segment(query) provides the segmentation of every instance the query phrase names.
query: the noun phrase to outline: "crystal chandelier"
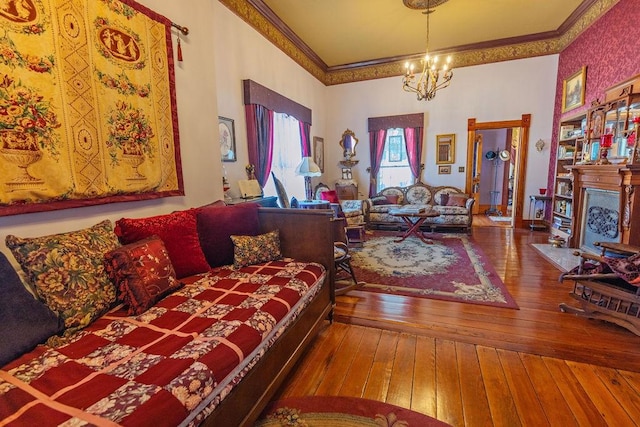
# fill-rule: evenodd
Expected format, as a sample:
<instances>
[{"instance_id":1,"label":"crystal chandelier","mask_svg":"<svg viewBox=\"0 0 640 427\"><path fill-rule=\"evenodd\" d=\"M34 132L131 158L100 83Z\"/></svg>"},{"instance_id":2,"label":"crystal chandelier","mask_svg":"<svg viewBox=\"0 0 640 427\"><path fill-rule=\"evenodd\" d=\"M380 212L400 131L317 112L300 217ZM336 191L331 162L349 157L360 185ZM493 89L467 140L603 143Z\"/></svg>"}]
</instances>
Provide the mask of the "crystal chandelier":
<instances>
[{"instance_id":1,"label":"crystal chandelier","mask_svg":"<svg viewBox=\"0 0 640 427\"><path fill-rule=\"evenodd\" d=\"M429 51L429 16L433 11L430 7L430 0L428 0L426 10L422 13L427 15L427 27L426 54L420 61L422 65L422 71L416 80L414 69L414 64L407 62L405 65L405 74L403 78L403 91L416 93L418 100L430 100L434 98L438 90L448 86L453 76L453 71L451 67L451 57L448 55L445 62L440 64L438 56L430 56Z\"/></svg>"}]
</instances>

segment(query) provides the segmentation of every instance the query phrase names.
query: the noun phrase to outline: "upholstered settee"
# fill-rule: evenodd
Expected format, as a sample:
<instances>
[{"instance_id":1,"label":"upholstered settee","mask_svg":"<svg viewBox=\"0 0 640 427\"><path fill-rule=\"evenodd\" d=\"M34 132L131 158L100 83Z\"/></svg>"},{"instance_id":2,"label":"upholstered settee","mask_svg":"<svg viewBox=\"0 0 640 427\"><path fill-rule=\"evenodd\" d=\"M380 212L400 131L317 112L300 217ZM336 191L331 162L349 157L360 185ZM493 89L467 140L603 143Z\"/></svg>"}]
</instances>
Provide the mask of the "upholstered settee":
<instances>
[{"instance_id":1,"label":"upholstered settee","mask_svg":"<svg viewBox=\"0 0 640 427\"><path fill-rule=\"evenodd\" d=\"M472 208L475 200L457 188L450 186L433 187L422 183L417 183L406 187L389 187L382 190L375 196L367 199L366 215L365 219L368 228L398 227L405 226L402 218L392 215L391 211L408 206L424 206L432 209L440 214L439 216L427 218L423 224L423 228L457 228L469 230L472 224Z\"/></svg>"},{"instance_id":2,"label":"upholstered settee","mask_svg":"<svg viewBox=\"0 0 640 427\"><path fill-rule=\"evenodd\" d=\"M27 238L8 235L6 243L38 298L32 296L5 255L0 253L0 278L3 288L0 312L0 424L33 425L190 425L251 426L330 314L334 303L332 213L325 211L261 208L252 203L235 206L207 206L146 218L121 218L114 226L109 219L85 229L53 235Z\"/></svg>"},{"instance_id":3,"label":"upholstered settee","mask_svg":"<svg viewBox=\"0 0 640 427\"><path fill-rule=\"evenodd\" d=\"M316 200L326 200L333 204L339 204L343 215L346 219L348 225L361 225L365 224L365 210L367 205L365 200L343 200L339 199L335 190L331 190L327 185L320 183L314 188L314 196Z\"/></svg>"}]
</instances>

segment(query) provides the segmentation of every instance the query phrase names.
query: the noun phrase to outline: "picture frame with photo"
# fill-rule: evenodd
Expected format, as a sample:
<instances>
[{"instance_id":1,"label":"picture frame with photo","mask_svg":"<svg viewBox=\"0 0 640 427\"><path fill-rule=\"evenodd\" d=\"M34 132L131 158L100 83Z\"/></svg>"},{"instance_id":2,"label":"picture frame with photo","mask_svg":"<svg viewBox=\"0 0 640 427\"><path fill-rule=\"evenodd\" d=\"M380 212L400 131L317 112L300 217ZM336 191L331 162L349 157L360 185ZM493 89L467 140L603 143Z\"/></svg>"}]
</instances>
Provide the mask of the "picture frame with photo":
<instances>
[{"instance_id":1,"label":"picture frame with photo","mask_svg":"<svg viewBox=\"0 0 640 427\"><path fill-rule=\"evenodd\" d=\"M586 66L582 66L581 69L576 72L563 81L562 104L562 113L584 105L586 80Z\"/></svg>"},{"instance_id":2,"label":"picture frame with photo","mask_svg":"<svg viewBox=\"0 0 640 427\"><path fill-rule=\"evenodd\" d=\"M236 145L234 124L234 120L229 118L218 116L219 128L219 139L221 155L222 162L233 162L237 161Z\"/></svg>"},{"instance_id":3,"label":"picture frame with photo","mask_svg":"<svg viewBox=\"0 0 640 427\"><path fill-rule=\"evenodd\" d=\"M438 174L451 174L451 165L441 165L439 166L438 167Z\"/></svg>"}]
</instances>

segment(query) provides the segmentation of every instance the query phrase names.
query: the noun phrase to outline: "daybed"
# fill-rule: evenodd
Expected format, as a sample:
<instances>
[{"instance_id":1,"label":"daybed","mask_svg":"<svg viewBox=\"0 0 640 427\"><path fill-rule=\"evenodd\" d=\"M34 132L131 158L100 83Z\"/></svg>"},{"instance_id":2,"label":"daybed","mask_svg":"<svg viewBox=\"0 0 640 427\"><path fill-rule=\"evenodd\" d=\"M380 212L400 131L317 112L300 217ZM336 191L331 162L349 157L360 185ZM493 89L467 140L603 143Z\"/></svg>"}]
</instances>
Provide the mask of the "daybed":
<instances>
[{"instance_id":1,"label":"daybed","mask_svg":"<svg viewBox=\"0 0 640 427\"><path fill-rule=\"evenodd\" d=\"M232 426L251 425L331 312L333 305L333 244L331 212L265 208L245 204L231 207L210 206L142 219L120 219L114 228L108 219L85 230L35 238L7 237L7 244L46 305L30 296L5 258L0 259L4 300L38 305L27 310L2 304L2 358L0 366L0 421L22 425L199 425ZM19 348L4 340L25 338L26 333L3 334L8 330L31 325L37 311L40 331L28 331L32 345ZM57 331L63 335L52 335L45 344L34 346ZM13 299L6 293L21 295Z\"/></svg>"},{"instance_id":2,"label":"daybed","mask_svg":"<svg viewBox=\"0 0 640 427\"><path fill-rule=\"evenodd\" d=\"M401 218L390 214L391 211L408 206L426 206L438 212L439 216L426 219L422 228L460 228L469 231L472 223L472 208L474 200L457 188L450 186L433 187L422 183L418 183L405 187L387 187L374 196L368 199L365 220L368 228L397 227L405 226Z\"/></svg>"}]
</instances>

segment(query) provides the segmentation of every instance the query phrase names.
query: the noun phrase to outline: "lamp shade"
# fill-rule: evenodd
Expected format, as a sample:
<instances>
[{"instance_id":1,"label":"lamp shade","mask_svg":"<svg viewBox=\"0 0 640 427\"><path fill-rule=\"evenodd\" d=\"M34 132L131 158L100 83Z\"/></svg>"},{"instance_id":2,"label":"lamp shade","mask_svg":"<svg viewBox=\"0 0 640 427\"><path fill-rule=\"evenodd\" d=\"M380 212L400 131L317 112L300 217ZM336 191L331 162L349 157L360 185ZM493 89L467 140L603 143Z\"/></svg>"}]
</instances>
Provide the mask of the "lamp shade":
<instances>
[{"instance_id":1,"label":"lamp shade","mask_svg":"<svg viewBox=\"0 0 640 427\"><path fill-rule=\"evenodd\" d=\"M304 157L301 162L296 168L296 174L300 176L311 177L321 176L321 171L318 165L313 161L312 157Z\"/></svg>"}]
</instances>

